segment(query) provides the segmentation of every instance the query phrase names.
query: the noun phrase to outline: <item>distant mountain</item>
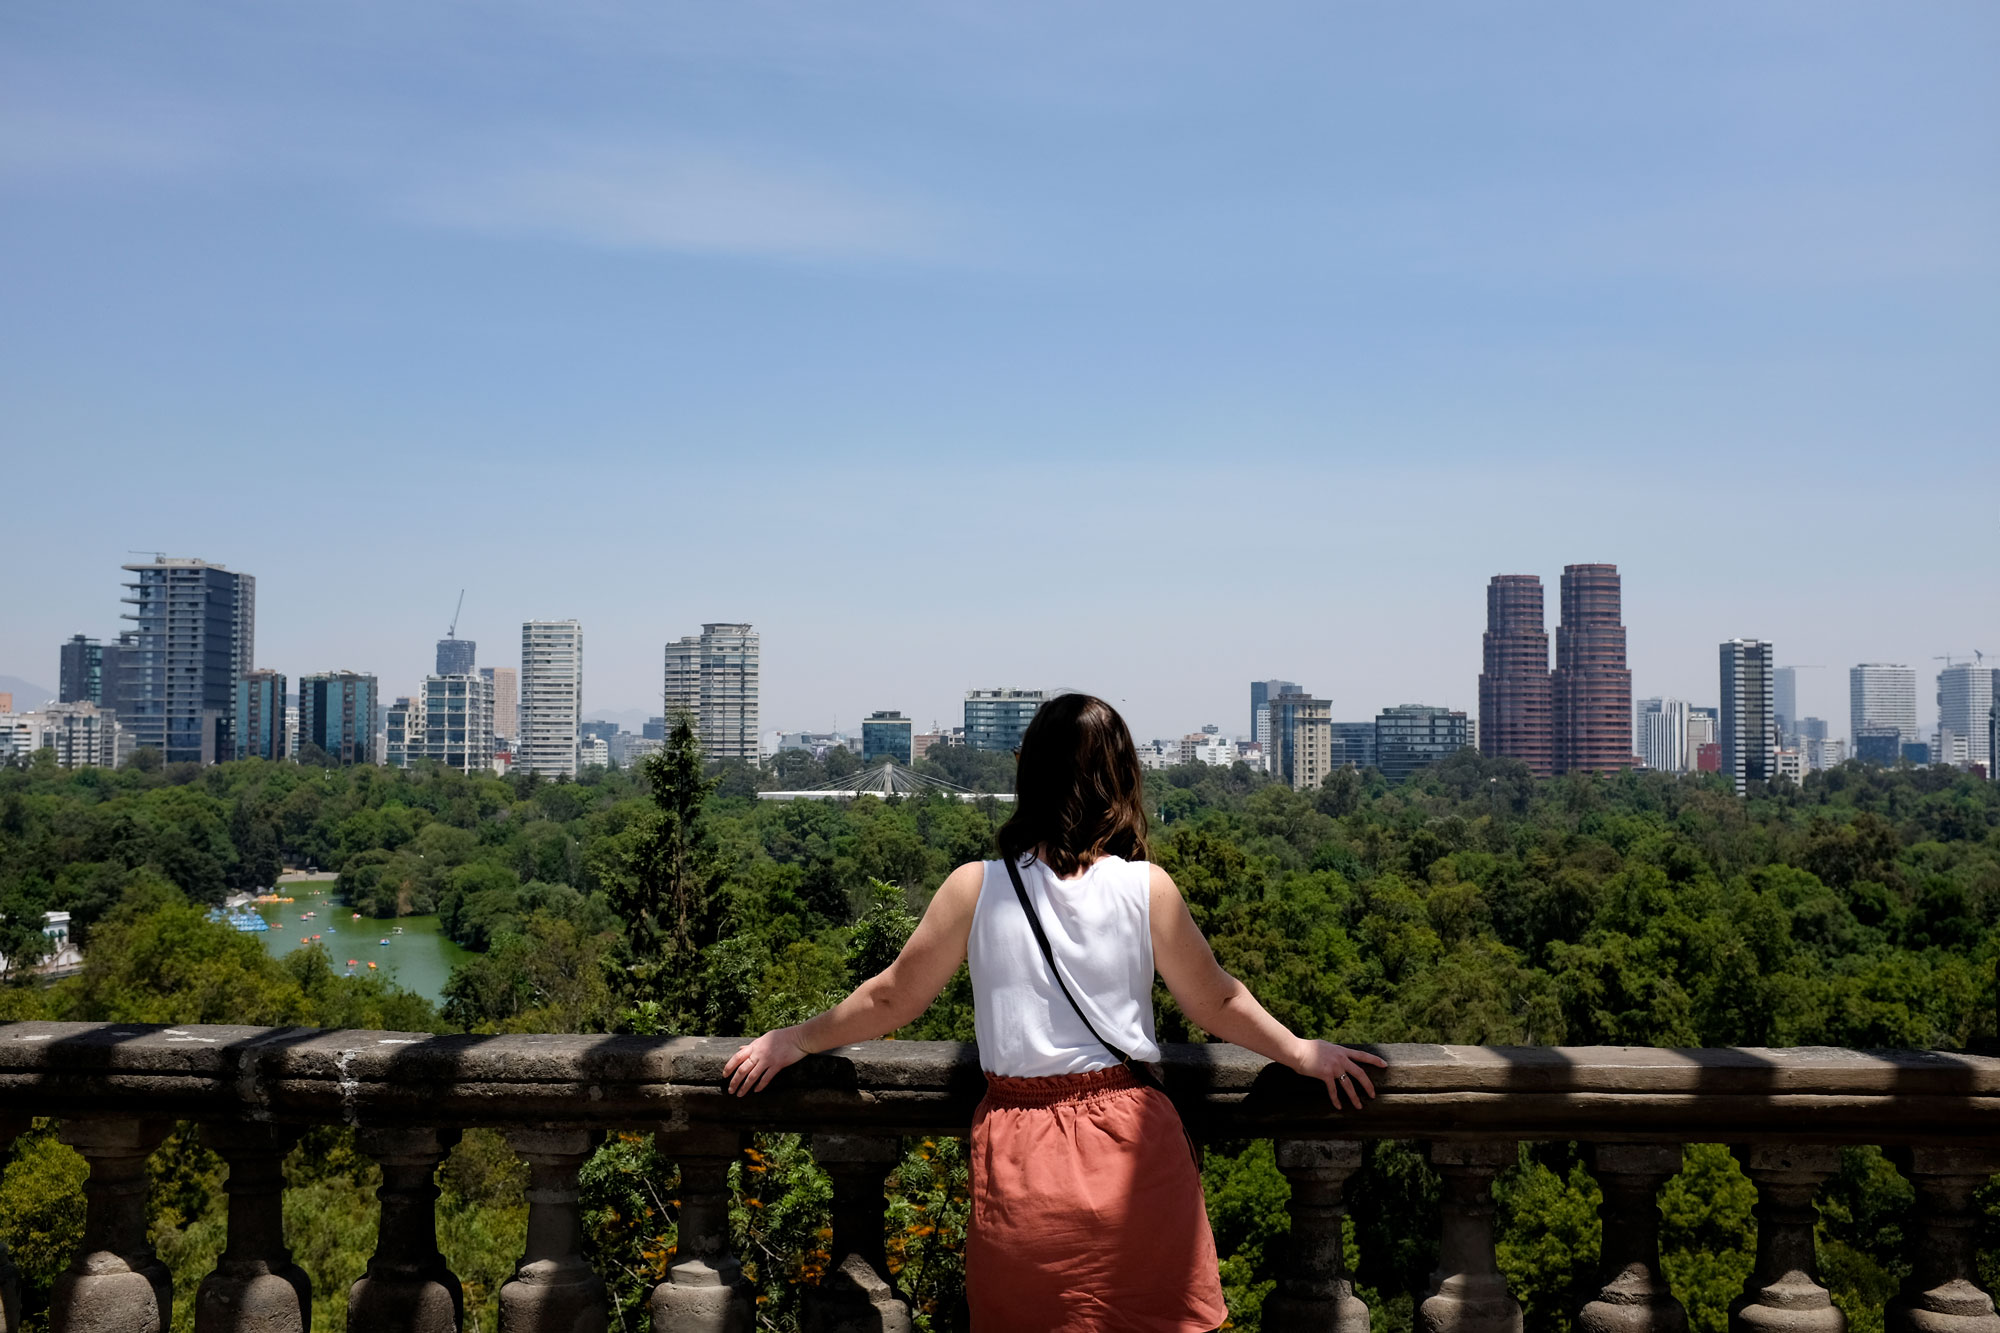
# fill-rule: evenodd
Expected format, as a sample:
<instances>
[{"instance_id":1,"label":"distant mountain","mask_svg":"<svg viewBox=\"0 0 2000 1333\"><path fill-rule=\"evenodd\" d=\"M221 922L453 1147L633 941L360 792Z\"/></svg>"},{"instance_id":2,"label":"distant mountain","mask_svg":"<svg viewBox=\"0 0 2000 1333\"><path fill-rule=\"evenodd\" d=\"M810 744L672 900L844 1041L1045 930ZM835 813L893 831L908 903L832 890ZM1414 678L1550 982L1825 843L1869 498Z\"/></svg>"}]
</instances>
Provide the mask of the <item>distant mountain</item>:
<instances>
[{"instance_id":1,"label":"distant mountain","mask_svg":"<svg viewBox=\"0 0 2000 1333\"><path fill-rule=\"evenodd\" d=\"M14 697L14 708L21 711L30 710L57 698L58 691L14 676L0 674L0 693L11 693Z\"/></svg>"},{"instance_id":2,"label":"distant mountain","mask_svg":"<svg viewBox=\"0 0 2000 1333\"><path fill-rule=\"evenodd\" d=\"M583 721L609 721L617 723L622 730L636 734L640 732L644 724L652 718L660 715L659 709L587 709Z\"/></svg>"}]
</instances>

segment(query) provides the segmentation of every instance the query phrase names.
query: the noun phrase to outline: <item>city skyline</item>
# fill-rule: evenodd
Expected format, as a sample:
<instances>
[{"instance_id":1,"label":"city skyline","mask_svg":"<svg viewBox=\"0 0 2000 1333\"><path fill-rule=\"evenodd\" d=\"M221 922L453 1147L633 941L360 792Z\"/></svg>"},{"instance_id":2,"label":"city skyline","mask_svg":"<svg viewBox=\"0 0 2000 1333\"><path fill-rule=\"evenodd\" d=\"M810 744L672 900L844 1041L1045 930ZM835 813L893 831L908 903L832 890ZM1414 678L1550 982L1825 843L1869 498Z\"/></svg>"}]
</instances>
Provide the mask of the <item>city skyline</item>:
<instances>
[{"instance_id":1,"label":"city skyline","mask_svg":"<svg viewBox=\"0 0 2000 1333\"><path fill-rule=\"evenodd\" d=\"M966 689L984 687L999 676L975 674L963 682L913 679L909 672L884 671L905 681L908 693L881 698L890 687L860 687L852 700L833 699L834 711L824 716L800 716L799 689L797 672L810 673L812 652L801 654L750 616L742 618L764 638L762 674L766 682L791 681L795 693L789 699L775 682L761 686L762 732L798 728L856 730L866 714L884 708L901 710L922 728L934 721L956 726ZM1479 638L1485 625L1488 574L1470 590L1466 643L1454 664L1383 658L1358 665L1373 668L1407 666L1394 674L1404 683L1375 699L1339 687L1312 691L1329 700L1334 718L1364 719L1401 704L1419 703L1460 710L1478 717ZM1005 683L1025 689L1049 688L1052 682L1105 694L1125 712L1136 736L1175 736L1203 723L1220 722L1232 737L1238 733L1244 679L1229 679L1212 688L1204 680L1195 712L1176 696L1160 691L1136 709L1131 697L1145 698L1142 669L1124 663L1125 682L1095 683L1078 678L1080 669L1060 666L1060 658L1050 654L1047 679L1005 677ZM395 670L377 668L374 659L336 644L316 658L269 645L276 632L293 621L292 609L275 598L265 577L258 592L256 669L276 670L296 680L303 674L331 669L358 671L380 678L384 697L421 691L424 679L432 673L440 633L421 632L386 655L410 664ZM627 721L662 712L657 660L662 640L652 644L651 697L613 694L618 682L639 675L628 663L602 660L609 650L595 646L605 639L631 641L632 632L618 633L616 625L608 632L592 630L593 686L582 713L584 717L616 715ZM1706 666L1664 689L1654 683L1660 678L1636 665L1632 667L1632 696L1680 698L1700 707L1719 704L1713 664L1714 644L1725 638L1746 637L1776 641L1785 660L1815 656L1808 647L1797 648L1771 635L1719 635L1694 647ZM1851 741L1848 666L1828 657L1827 669L1800 673L1797 684L1800 716L1826 720L1830 735ZM1852 659L1855 665L1889 661L1907 667L1915 677L1917 731L1927 738L1939 723L1935 685L1945 662L1885 655ZM480 666L514 668L521 619L476 634L465 630L456 637L462 642L485 641ZM77 633L106 640L117 634L115 628L100 636L80 628L38 647L48 660L39 670L20 670L10 657L0 657L0 674L42 686L59 674L59 650ZM1628 608L1623 614L1629 642L1657 640ZM379 600L371 605L370 622L398 619L397 603ZM203 555L174 556L232 568L258 580L258 571ZM1285 676L1313 682L1335 676L1332 670L1292 670ZM1689 656L1687 643L1667 645L1675 658ZM12 633L0 638L0 652L13 652ZM908 703L910 692L935 702L928 706ZM1553 643L1556 615L1549 615L1549 639ZM1233 707L1215 700L1217 695L1233 696ZM1622 592L1629 608L1634 595L1629 585ZM1456 673L1465 683L1454 690L1450 680ZM1959 652L1953 659L1971 661L1970 652Z\"/></svg>"},{"instance_id":2,"label":"city skyline","mask_svg":"<svg viewBox=\"0 0 2000 1333\"><path fill-rule=\"evenodd\" d=\"M853 726L877 708L948 721L966 687L1072 684L1104 692L1144 735L1237 723L1244 680L1298 679L1348 718L1415 701L1475 712L1482 586L1494 573L1604 560L1621 568L1633 694L1714 703L1714 644L1756 636L1801 665L1799 712L1838 722L1844 665L2000 650L1994 499L2000 492L2000 178L1991 167L2000 11L1991 5L1646 9L1539 0L1526 13L1163 5L823 8L784 3L674 13L428 3L277 11L226 0L190 13L114 1L0 10L0 455L12 492L0 672L54 687L53 643L119 629L103 575L140 548L192 553L259 577L258 666L298 675L345 665L413 691L467 589L456 632L503 665L524 620L575 617L591 631L592 706L651 709L663 644L710 620L757 624L767 727ZM1325 506L1271 522L1269 478L1326 492ZM112 479L85 511L49 504L83 474ZM405 497L449 496L452 522L412 521Z\"/></svg>"}]
</instances>

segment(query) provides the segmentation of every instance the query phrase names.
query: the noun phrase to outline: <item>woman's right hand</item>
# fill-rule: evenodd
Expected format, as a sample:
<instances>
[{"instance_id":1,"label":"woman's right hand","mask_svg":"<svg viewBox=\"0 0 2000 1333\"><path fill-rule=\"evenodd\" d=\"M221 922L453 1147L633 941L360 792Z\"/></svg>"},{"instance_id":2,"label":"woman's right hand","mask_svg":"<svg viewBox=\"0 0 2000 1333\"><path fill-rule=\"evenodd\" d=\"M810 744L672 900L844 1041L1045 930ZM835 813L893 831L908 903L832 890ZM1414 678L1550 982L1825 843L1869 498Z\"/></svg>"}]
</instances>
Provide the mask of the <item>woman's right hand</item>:
<instances>
[{"instance_id":1,"label":"woman's right hand","mask_svg":"<svg viewBox=\"0 0 2000 1333\"><path fill-rule=\"evenodd\" d=\"M1320 1040L1306 1040L1293 1067L1300 1074L1320 1080L1326 1085L1335 1107L1339 1110L1343 1089L1356 1109L1362 1107L1362 1095L1375 1096L1375 1089L1363 1066L1386 1067L1386 1060L1371 1053L1353 1050Z\"/></svg>"},{"instance_id":2,"label":"woman's right hand","mask_svg":"<svg viewBox=\"0 0 2000 1333\"><path fill-rule=\"evenodd\" d=\"M778 1072L804 1058L809 1052L801 1039L800 1025L766 1032L735 1052L725 1064L723 1072L728 1078L728 1092L740 1097L766 1088Z\"/></svg>"}]
</instances>

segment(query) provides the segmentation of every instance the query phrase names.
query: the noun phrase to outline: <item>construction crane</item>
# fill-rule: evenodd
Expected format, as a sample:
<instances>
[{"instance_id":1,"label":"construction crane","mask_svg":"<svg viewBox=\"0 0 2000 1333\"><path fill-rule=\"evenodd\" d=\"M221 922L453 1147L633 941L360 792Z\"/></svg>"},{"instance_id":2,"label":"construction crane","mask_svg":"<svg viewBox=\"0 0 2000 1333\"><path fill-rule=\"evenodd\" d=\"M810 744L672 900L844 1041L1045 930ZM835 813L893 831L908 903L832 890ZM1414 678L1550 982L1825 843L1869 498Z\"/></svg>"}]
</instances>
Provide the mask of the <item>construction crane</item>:
<instances>
[{"instance_id":1,"label":"construction crane","mask_svg":"<svg viewBox=\"0 0 2000 1333\"><path fill-rule=\"evenodd\" d=\"M455 638L456 623L462 613L463 599L466 591L462 587L447 634L447 639Z\"/></svg>"}]
</instances>

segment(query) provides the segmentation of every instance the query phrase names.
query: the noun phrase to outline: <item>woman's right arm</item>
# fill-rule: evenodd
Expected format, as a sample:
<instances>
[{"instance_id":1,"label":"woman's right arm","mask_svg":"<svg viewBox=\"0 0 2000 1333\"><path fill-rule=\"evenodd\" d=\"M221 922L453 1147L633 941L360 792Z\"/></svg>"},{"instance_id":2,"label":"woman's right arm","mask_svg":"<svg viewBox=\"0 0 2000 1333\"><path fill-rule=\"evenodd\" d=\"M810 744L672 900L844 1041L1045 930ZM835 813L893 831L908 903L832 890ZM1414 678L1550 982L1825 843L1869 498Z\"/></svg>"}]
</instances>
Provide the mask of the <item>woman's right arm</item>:
<instances>
[{"instance_id":1,"label":"woman's right arm","mask_svg":"<svg viewBox=\"0 0 2000 1333\"><path fill-rule=\"evenodd\" d=\"M1344 1090L1354 1106L1361 1107L1363 1092L1372 1097L1375 1089L1362 1066L1386 1067L1381 1057L1316 1040L1301 1039L1268 1013L1243 983L1221 968L1173 880L1162 868L1152 866L1149 905L1156 968L1186 1018L1211 1035L1246 1048L1326 1084L1337 1108Z\"/></svg>"}]
</instances>

